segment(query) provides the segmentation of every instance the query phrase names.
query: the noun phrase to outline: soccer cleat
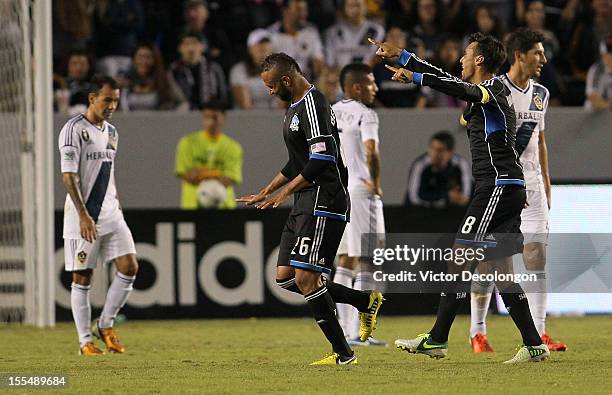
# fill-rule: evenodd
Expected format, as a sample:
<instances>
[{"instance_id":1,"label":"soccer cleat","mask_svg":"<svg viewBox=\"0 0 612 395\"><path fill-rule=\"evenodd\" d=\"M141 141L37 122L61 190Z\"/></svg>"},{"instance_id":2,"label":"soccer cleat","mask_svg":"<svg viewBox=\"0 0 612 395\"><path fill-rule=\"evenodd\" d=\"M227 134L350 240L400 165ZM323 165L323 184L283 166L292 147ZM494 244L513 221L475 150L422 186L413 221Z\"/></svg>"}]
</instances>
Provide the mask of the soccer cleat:
<instances>
[{"instance_id":1,"label":"soccer cleat","mask_svg":"<svg viewBox=\"0 0 612 395\"><path fill-rule=\"evenodd\" d=\"M511 359L504 362L504 364L513 364L529 362L537 362L546 360L550 356L550 352L546 344L542 344L537 346L520 346L516 355Z\"/></svg>"},{"instance_id":2,"label":"soccer cleat","mask_svg":"<svg viewBox=\"0 0 612 395\"><path fill-rule=\"evenodd\" d=\"M351 346L366 346L387 347L388 343L376 339L372 337L369 337L366 341L362 341L359 337L358 337L351 339L347 339L347 343Z\"/></svg>"},{"instance_id":3,"label":"soccer cleat","mask_svg":"<svg viewBox=\"0 0 612 395\"><path fill-rule=\"evenodd\" d=\"M376 326L376 320L378 312L384 300L382 293L378 291L371 291L369 298L368 312L359 312L360 327L359 332L359 337L362 341L366 341L372 334Z\"/></svg>"},{"instance_id":4,"label":"soccer cleat","mask_svg":"<svg viewBox=\"0 0 612 395\"><path fill-rule=\"evenodd\" d=\"M310 365L312 366L317 365L342 365L357 364L357 357L354 353L351 357L342 357L336 353L330 353L320 360L312 362Z\"/></svg>"},{"instance_id":5,"label":"soccer cleat","mask_svg":"<svg viewBox=\"0 0 612 395\"><path fill-rule=\"evenodd\" d=\"M96 321L92 329L92 333L105 344L108 351L115 353L125 353L125 347L121 343L118 338L117 332L112 328L99 328L99 321Z\"/></svg>"},{"instance_id":6,"label":"soccer cleat","mask_svg":"<svg viewBox=\"0 0 612 395\"><path fill-rule=\"evenodd\" d=\"M88 356L104 355L106 353L100 349L92 342L87 342L84 346L80 347L79 351L79 355Z\"/></svg>"},{"instance_id":7,"label":"soccer cleat","mask_svg":"<svg viewBox=\"0 0 612 395\"><path fill-rule=\"evenodd\" d=\"M394 342L396 347L407 352L417 354L424 354L437 359L446 357L448 352L448 342L438 343L432 339L429 333L428 333L418 335L416 339L398 339Z\"/></svg>"},{"instance_id":8,"label":"soccer cleat","mask_svg":"<svg viewBox=\"0 0 612 395\"><path fill-rule=\"evenodd\" d=\"M549 351L566 351L568 348L567 344L566 344L562 342L558 342L554 340L545 332L541 337L543 343L547 345Z\"/></svg>"},{"instance_id":9,"label":"soccer cleat","mask_svg":"<svg viewBox=\"0 0 612 395\"><path fill-rule=\"evenodd\" d=\"M473 352L475 353L490 352L494 352L494 351L490 344L489 344L487 336L479 333L478 332L475 336L470 339L471 344Z\"/></svg>"}]
</instances>

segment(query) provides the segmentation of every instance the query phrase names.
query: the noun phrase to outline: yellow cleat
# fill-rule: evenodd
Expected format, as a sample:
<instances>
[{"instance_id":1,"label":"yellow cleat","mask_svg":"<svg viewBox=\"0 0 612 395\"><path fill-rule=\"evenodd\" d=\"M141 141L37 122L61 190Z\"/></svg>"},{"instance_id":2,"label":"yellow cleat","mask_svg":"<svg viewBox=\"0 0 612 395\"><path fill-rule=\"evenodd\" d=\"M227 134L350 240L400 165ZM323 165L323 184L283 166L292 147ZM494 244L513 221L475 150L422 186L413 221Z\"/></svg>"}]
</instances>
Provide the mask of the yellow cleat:
<instances>
[{"instance_id":1,"label":"yellow cleat","mask_svg":"<svg viewBox=\"0 0 612 395\"><path fill-rule=\"evenodd\" d=\"M384 300L382 293L378 291L372 291L370 295L370 301L368 307L368 312L359 312L360 327L359 332L359 336L361 341L365 341L371 337L376 327L376 320L378 312Z\"/></svg>"},{"instance_id":2,"label":"yellow cleat","mask_svg":"<svg viewBox=\"0 0 612 395\"><path fill-rule=\"evenodd\" d=\"M121 343L118 338L117 332L112 328L99 328L97 321L94 328L93 334L105 344L108 351L115 353L125 353L125 347Z\"/></svg>"},{"instance_id":3,"label":"yellow cleat","mask_svg":"<svg viewBox=\"0 0 612 395\"><path fill-rule=\"evenodd\" d=\"M317 365L342 365L357 364L357 357L354 353L352 357L343 360L339 354L335 353L330 353L320 360L311 363L310 366Z\"/></svg>"},{"instance_id":4,"label":"yellow cleat","mask_svg":"<svg viewBox=\"0 0 612 395\"><path fill-rule=\"evenodd\" d=\"M82 347L80 347L79 351L79 355L90 356L103 355L106 353L100 349L96 346L95 346L93 342L88 342Z\"/></svg>"}]
</instances>

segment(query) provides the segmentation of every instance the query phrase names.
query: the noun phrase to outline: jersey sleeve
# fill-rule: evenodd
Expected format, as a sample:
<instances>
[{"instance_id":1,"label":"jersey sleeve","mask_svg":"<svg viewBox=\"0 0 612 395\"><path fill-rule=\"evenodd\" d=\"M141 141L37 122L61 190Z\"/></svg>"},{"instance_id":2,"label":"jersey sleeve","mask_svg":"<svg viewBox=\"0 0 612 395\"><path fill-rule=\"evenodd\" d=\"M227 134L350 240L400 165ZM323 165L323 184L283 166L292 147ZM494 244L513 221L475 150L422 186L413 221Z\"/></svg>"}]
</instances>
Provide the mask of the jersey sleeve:
<instances>
[{"instance_id":1,"label":"jersey sleeve","mask_svg":"<svg viewBox=\"0 0 612 395\"><path fill-rule=\"evenodd\" d=\"M539 130L544 132L545 128L545 120L547 112L549 102L550 94L549 90L545 88L545 95L546 95L543 101L543 113L542 117L540 121Z\"/></svg>"},{"instance_id":2,"label":"jersey sleeve","mask_svg":"<svg viewBox=\"0 0 612 395\"><path fill-rule=\"evenodd\" d=\"M377 113L369 109L366 113L364 113L360 121L361 125L361 139L363 143L369 140L379 141L378 131L379 127L379 119Z\"/></svg>"},{"instance_id":3,"label":"jersey sleeve","mask_svg":"<svg viewBox=\"0 0 612 395\"><path fill-rule=\"evenodd\" d=\"M332 134L336 121L332 110L327 101L318 97L315 101L315 96L310 94L305 97L305 103L303 115L307 120L303 129L309 146L309 159L301 174L310 182L328 165L337 161L337 154L336 142Z\"/></svg>"},{"instance_id":4,"label":"jersey sleeve","mask_svg":"<svg viewBox=\"0 0 612 395\"><path fill-rule=\"evenodd\" d=\"M60 153L61 173L78 173L81 153L81 139L77 131L78 129L74 127L74 122L69 122L62 128L58 140L58 144Z\"/></svg>"},{"instance_id":5,"label":"jersey sleeve","mask_svg":"<svg viewBox=\"0 0 612 395\"><path fill-rule=\"evenodd\" d=\"M232 146L230 150L229 149L224 158L224 168L223 175L233 180L237 184L242 184L242 172L243 152L242 148L239 143L235 142Z\"/></svg>"}]
</instances>

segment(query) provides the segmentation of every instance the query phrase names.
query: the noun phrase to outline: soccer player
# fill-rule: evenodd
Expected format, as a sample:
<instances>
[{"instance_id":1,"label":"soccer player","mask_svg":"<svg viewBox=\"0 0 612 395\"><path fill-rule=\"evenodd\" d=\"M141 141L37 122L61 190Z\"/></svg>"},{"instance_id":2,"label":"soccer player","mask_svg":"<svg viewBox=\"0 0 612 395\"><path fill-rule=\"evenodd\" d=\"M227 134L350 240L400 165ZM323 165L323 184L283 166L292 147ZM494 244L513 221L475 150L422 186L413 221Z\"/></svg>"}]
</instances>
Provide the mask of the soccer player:
<instances>
[{"instance_id":1,"label":"soccer player","mask_svg":"<svg viewBox=\"0 0 612 395\"><path fill-rule=\"evenodd\" d=\"M546 280L545 271L548 228L548 215L551 199L551 185L548 167L548 156L544 132L545 126L545 118L550 92L532 79L539 77L543 65L547 62L543 46L544 36L539 32L525 28L520 28L507 37L507 49L511 67L508 73L500 77L511 93L516 115L516 141L515 148L519 156L525 178L527 203L521 214L521 231L524 235L523 260L527 271L536 275L538 279L535 291L526 293L534 323L543 342L548 345L550 351L564 351L568 348L566 344L552 340L545 330L546 306ZM485 320L494 284L478 282L471 296L471 321L470 336L473 352L493 352L487 338Z\"/></svg>"},{"instance_id":2,"label":"soccer player","mask_svg":"<svg viewBox=\"0 0 612 395\"><path fill-rule=\"evenodd\" d=\"M472 158L472 170L475 181L475 192L455 241L455 248L486 248L486 262L480 262L480 271L485 267L509 270L512 264L511 256L522 250L522 237L520 233L520 215L526 200L525 185L515 146L515 114L510 92L501 79L493 76L505 60L505 49L502 43L491 36L478 33L472 35L461 59L461 80L420 59L412 53L387 43L372 42L378 46L377 55L384 57L399 57L403 68L388 67L395 73L392 79L407 83L414 82L468 102L461 119L467 130ZM460 275L455 283L444 283L435 324L429 333L423 334L414 339L398 339L395 343L397 347L412 353L421 353L437 358L446 357L448 350L448 335L458 309L467 296L471 284ZM505 363L518 363L545 359L551 354L538 334L530 314L528 302L519 283L509 282L496 283L513 320L521 333L523 344L516 355ZM459 274L463 271L460 265L448 262L449 273Z\"/></svg>"},{"instance_id":3,"label":"soccer player","mask_svg":"<svg viewBox=\"0 0 612 395\"><path fill-rule=\"evenodd\" d=\"M350 214L350 201L347 189L347 172L342 155L334 113L325 97L304 77L296 60L283 53L274 53L266 58L262 65L261 77L271 94L291 104L285 114L283 135L289 156L288 162L266 187L256 194L242 197L237 200L261 209L280 206L290 195L294 195L294 204L281 236L277 273L277 284L284 289L304 295L318 325L332 346L333 352L312 365L345 364L356 364L356 357L347 342L335 314L334 302L351 304L359 310L361 322L360 335L363 340L369 338L376 324L376 317L383 299L381 292L361 292L325 280L320 274L330 272L338 246Z\"/></svg>"},{"instance_id":4,"label":"soccer player","mask_svg":"<svg viewBox=\"0 0 612 395\"><path fill-rule=\"evenodd\" d=\"M113 328L114 319L127 300L132 290L138 268L134 241L122 213L118 199L114 177L114 163L118 142L118 133L116 128L108 122L117 108L120 92L118 83L110 77L99 76L92 79L88 99L89 104L86 112L70 119L63 127L59 136L59 145L63 183L67 191L64 213L63 233L66 271L72 272L71 307L79 338L81 355L99 355L105 353L93 343L91 323L91 308L89 296L93 271L98 262L114 261L117 271L108 292L101 315L93 326L93 334L103 341L109 352L123 353L125 349Z\"/></svg>"},{"instance_id":5,"label":"soccer player","mask_svg":"<svg viewBox=\"0 0 612 395\"><path fill-rule=\"evenodd\" d=\"M340 80L345 99L333 105L332 109L336 116L338 131L343 151L347 159L348 179L348 188L351 199L351 220L346 226L341 243L343 251L339 251L338 266L334 275L334 282L358 290L370 290L374 288L371 265L368 261L373 249L383 245L385 232L380 182L380 154L378 148L378 131L379 123L377 114L366 106L372 104L378 90L370 67L360 63L346 65L341 71ZM350 345L368 345L385 346L388 344L371 337L363 342L359 337L359 319L356 311L351 305L337 304L338 319L347 337ZM353 286L353 273L355 273L355 281ZM362 246L368 249L362 252Z\"/></svg>"}]
</instances>

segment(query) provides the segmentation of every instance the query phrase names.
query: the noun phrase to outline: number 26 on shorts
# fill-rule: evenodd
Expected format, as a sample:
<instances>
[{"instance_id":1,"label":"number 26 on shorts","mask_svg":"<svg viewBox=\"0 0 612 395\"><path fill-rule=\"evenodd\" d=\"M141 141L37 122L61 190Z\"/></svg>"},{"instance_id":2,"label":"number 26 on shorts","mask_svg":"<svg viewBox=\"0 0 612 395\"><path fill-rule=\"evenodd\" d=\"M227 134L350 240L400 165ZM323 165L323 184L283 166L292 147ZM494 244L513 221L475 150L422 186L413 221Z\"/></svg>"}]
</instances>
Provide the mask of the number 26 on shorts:
<instances>
[{"instance_id":1,"label":"number 26 on shorts","mask_svg":"<svg viewBox=\"0 0 612 395\"><path fill-rule=\"evenodd\" d=\"M309 237L298 237L294 246L291 252L292 255L298 255L303 256L308 254L310 247L309 242L310 244L311 238ZM296 252L296 247L298 250L297 254Z\"/></svg>"}]
</instances>

